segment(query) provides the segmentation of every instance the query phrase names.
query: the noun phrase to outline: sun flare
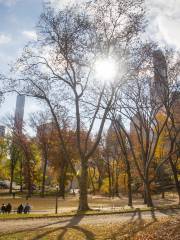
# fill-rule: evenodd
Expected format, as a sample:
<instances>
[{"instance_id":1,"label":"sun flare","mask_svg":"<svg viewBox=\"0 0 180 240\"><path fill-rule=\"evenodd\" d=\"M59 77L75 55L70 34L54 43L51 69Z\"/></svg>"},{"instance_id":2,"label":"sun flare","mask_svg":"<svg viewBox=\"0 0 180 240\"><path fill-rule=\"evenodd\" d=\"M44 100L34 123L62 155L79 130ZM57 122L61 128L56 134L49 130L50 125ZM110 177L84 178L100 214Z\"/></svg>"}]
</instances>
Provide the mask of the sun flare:
<instances>
[{"instance_id":1,"label":"sun flare","mask_svg":"<svg viewBox=\"0 0 180 240\"><path fill-rule=\"evenodd\" d=\"M113 58L108 58L106 59L98 59L95 64L95 75L98 80L105 82L113 82L116 76L117 72L117 66L115 60L111 59Z\"/></svg>"}]
</instances>

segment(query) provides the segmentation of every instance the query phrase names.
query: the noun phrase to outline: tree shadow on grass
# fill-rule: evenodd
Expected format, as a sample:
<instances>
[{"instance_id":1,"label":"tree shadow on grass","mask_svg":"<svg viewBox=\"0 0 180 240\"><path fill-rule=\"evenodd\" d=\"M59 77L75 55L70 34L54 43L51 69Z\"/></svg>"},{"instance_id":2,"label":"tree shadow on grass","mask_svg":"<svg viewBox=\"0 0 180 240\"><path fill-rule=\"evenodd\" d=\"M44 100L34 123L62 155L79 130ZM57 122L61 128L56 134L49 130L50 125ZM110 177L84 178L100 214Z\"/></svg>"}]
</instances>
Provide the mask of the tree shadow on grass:
<instances>
[{"instance_id":1,"label":"tree shadow on grass","mask_svg":"<svg viewBox=\"0 0 180 240\"><path fill-rule=\"evenodd\" d=\"M171 216L176 215L179 213L179 209L176 209L172 207L173 208L165 209L160 209L158 210L159 212L164 214L165 215Z\"/></svg>"},{"instance_id":2,"label":"tree shadow on grass","mask_svg":"<svg viewBox=\"0 0 180 240\"><path fill-rule=\"evenodd\" d=\"M78 226L78 225L84 217L83 215L79 216L75 216L69 219L63 221L59 220L60 221L54 221L48 224L47 224L37 227L16 232L17 233L19 233L27 231L32 231L39 230L42 232L35 236L30 239L34 240L38 240L43 238L44 237L48 237L49 233L50 234L56 233L57 237L58 240L62 240L63 239L65 235L69 233L69 231L74 230L84 235L84 239L92 240L95 239L95 235L93 232L86 229L81 226ZM118 231L113 232L110 232L111 239L120 239L124 238L129 237L128 239L138 232L143 230L152 224L157 221L154 210L152 208L151 213L151 220L147 222L142 217L142 212L140 209L136 209L136 210L132 215L131 219L130 220L125 222L125 223L120 222L119 226L117 227ZM65 223L65 225L57 227L54 225L58 224L62 224ZM47 230L43 229L47 227ZM14 232L11 234L15 234ZM7 236L9 235L8 233Z\"/></svg>"},{"instance_id":3,"label":"tree shadow on grass","mask_svg":"<svg viewBox=\"0 0 180 240\"><path fill-rule=\"evenodd\" d=\"M127 221L124 223L120 223L120 226L116 229L115 233L113 232L108 232L110 235L108 239L114 240L121 239L129 239L139 232L142 231L157 221L154 210L152 208L151 213L151 220L147 222L142 217L142 212L138 209L137 209L129 221ZM57 232L61 230L61 233L58 234L57 239L58 240L62 240L69 230L74 230L79 231L79 232L84 234L85 239L89 240L93 240L96 239L94 233L90 231L79 226L78 225L82 219L84 217L82 216L76 216L71 219L67 225L63 227L59 227L48 230L32 239L33 240L38 240L50 234Z\"/></svg>"},{"instance_id":4,"label":"tree shadow on grass","mask_svg":"<svg viewBox=\"0 0 180 240\"><path fill-rule=\"evenodd\" d=\"M63 227L58 227L48 230L45 232L36 236L37 237L32 238L32 240L37 240L41 239L41 238L53 233L58 232L56 231L62 230L60 234L57 237L58 240L62 240L64 236L68 231L69 229L73 229L78 231L84 234L85 238L85 239L90 240L91 238L91 240L95 239L94 234L91 232L79 226L78 225L84 216L82 215L80 216L74 216L74 217L70 219L69 223ZM46 227L48 227L47 225Z\"/></svg>"},{"instance_id":5,"label":"tree shadow on grass","mask_svg":"<svg viewBox=\"0 0 180 240\"><path fill-rule=\"evenodd\" d=\"M118 229L118 233L116 230L116 233L112 233L111 240L125 239L129 239L133 238L135 234L144 230L150 226L151 225L158 221L155 215L155 212L152 208L151 213L151 220L147 222L142 217L142 213L140 209L136 209L136 210L133 214L129 222L128 220L125 224L122 224Z\"/></svg>"},{"instance_id":6,"label":"tree shadow on grass","mask_svg":"<svg viewBox=\"0 0 180 240\"><path fill-rule=\"evenodd\" d=\"M21 230L10 232L5 233L1 233L1 237L10 236L15 234L22 233L26 231L30 232L33 231L42 229L46 227L50 227L52 225L63 223L70 221L69 220L65 220L61 221L63 220L58 221L60 220L53 222L52 223L44 224L40 226L36 227L32 227Z\"/></svg>"},{"instance_id":7,"label":"tree shadow on grass","mask_svg":"<svg viewBox=\"0 0 180 240\"><path fill-rule=\"evenodd\" d=\"M17 231L11 233L7 233L1 234L1 237L8 237L12 235L27 232L33 232L36 230L40 230L40 231L47 227L52 227L52 225L54 225L64 223L68 223L64 226L56 227L51 228L44 232L39 234L31 239L33 240L37 240L42 238L52 233L53 233L57 232L61 230L61 232L58 236L57 238L58 240L63 238L63 236L69 231L67 230L73 229L78 231L84 234L86 240L87 239L95 239L93 233L79 226L77 226L80 222L84 216L82 215L80 216L75 216L70 219L65 220L61 221L54 221L51 223L42 225L37 227L33 227Z\"/></svg>"},{"instance_id":8,"label":"tree shadow on grass","mask_svg":"<svg viewBox=\"0 0 180 240\"><path fill-rule=\"evenodd\" d=\"M142 217L142 213L146 213L143 211L141 211L138 207L134 212L130 220L131 223L136 217L137 219L136 220L140 221L139 222L143 221ZM150 210L151 216L151 217L153 221L157 221L157 220L154 209L152 209ZM150 211L147 212L148 214L149 212Z\"/></svg>"}]
</instances>

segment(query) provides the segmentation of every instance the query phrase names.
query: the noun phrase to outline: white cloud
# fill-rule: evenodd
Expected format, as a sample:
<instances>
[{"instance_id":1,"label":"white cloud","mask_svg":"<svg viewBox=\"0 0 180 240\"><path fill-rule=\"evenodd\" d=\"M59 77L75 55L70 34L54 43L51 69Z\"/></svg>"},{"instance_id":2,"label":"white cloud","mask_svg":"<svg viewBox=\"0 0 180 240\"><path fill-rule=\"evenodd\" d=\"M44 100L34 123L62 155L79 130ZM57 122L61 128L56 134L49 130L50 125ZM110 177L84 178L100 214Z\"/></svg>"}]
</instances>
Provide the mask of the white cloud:
<instances>
[{"instance_id":1,"label":"white cloud","mask_svg":"<svg viewBox=\"0 0 180 240\"><path fill-rule=\"evenodd\" d=\"M37 40L37 35L35 31L23 31L22 33L24 36L30 40Z\"/></svg>"},{"instance_id":2,"label":"white cloud","mask_svg":"<svg viewBox=\"0 0 180 240\"><path fill-rule=\"evenodd\" d=\"M163 44L167 44L174 47L179 48L180 48L180 0L146 0L148 11L149 21L150 19L148 30L150 33L150 38L152 38L158 41L161 45Z\"/></svg>"},{"instance_id":3,"label":"white cloud","mask_svg":"<svg viewBox=\"0 0 180 240\"><path fill-rule=\"evenodd\" d=\"M11 42L11 38L8 36L4 34L0 34L0 45L3 44L7 44L7 43Z\"/></svg>"},{"instance_id":4,"label":"white cloud","mask_svg":"<svg viewBox=\"0 0 180 240\"><path fill-rule=\"evenodd\" d=\"M148 12L149 24L147 31L150 39L152 39L158 41L160 45L169 45L178 48L180 48L180 0L145 0ZM84 2L87 0L50 0L51 4L51 6L55 8L56 10L63 7L77 2L78 3Z\"/></svg>"},{"instance_id":5,"label":"white cloud","mask_svg":"<svg viewBox=\"0 0 180 240\"><path fill-rule=\"evenodd\" d=\"M9 7L10 7L16 4L19 0L0 0L0 4L3 4Z\"/></svg>"},{"instance_id":6,"label":"white cloud","mask_svg":"<svg viewBox=\"0 0 180 240\"><path fill-rule=\"evenodd\" d=\"M71 0L50 0L51 5L54 7L58 7L59 8L64 6L70 3L71 2L73 1Z\"/></svg>"},{"instance_id":7,"label":"white cloud","mask_svg":"<svg viewBox=\"0 0 180 240\"><path fill-rule=\"evenodd\" d=\"M72 4L78 3L78 4L82 2L82 3L86 1L84 0L51 0L49 1L51 5L54 9L61 9L65 7L66 6L68 6Z\"/></svg>"}]
</instances>

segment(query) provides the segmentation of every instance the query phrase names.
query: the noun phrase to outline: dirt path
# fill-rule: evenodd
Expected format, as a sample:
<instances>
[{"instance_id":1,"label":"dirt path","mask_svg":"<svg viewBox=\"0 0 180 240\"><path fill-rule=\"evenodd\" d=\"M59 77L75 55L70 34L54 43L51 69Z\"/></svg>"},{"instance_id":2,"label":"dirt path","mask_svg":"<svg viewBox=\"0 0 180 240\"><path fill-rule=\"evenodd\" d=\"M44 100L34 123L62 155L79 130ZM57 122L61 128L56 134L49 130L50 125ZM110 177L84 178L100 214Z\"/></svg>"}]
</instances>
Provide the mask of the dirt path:
<instances>
[{"instance_id":1,"label":"dirt path","mask_svg":"<svg viewBox=\"0 0 180 240\"><path fill-rule=\"evenodd\" d=\"M48 228L58 228L84 225L88 224L93 225L98 225L117 224L123 221L133 221L137 219L141 220L144 219L153 219L155 220L156 218L168 216L173 215L178 215L180 212L180 210L170 210L166 211L146 212L140 212L124 214L119 214L92 216L81 216L58 218L43 218L39 219L9 220L0 220L0 233L12 233L25 230L34 230Z\"/></svg>"}]
</instances>

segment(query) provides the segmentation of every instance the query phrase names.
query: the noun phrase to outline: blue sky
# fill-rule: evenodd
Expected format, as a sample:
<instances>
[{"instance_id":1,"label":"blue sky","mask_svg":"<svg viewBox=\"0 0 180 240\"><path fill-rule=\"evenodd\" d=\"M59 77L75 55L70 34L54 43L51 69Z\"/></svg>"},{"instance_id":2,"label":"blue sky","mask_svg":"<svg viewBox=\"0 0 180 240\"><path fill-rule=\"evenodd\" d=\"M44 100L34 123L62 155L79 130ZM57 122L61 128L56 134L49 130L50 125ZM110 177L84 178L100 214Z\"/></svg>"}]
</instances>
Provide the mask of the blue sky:
<instances>
[{"instance_id":1,"label":"blue sky","mask_svg":"<svg viewBox=\"0 0 180 240\"><path fill-rule=\"evenodd\" d=\"M39 16L42 11L42 0L0 0L0 60L0 72L7 72L9 67L7 65L14 61L21 53L23 48L28 41L35 39L36 36L35 31L35 26L38 20ZM15 95L7 95L2 105L0 111L0 121L7 113L13 113L15 108L15 99L16 101ZM26 105L28 108L28 112L26 107L25 116L27 117L28 113L37 109L37 105L35 101L31 101L30 99L26 99Z\"/></svg>"},{"instance_id":2,"label":"blue sky","mask_svg":"<svg viewBox=\"0 0 180 240\"><path fill-rule=\"evenodd\" d=\"M12 59L13 60L21 51L23 46L30 40L34 37L35 25L42 10L42 0L0 0L0 21L1 19L0 28L0 68L6 68L7 63Z\"/></svg>"},{"instance_id":3,"label":"blue sky","mask_svg":"<svg viewBox=\"0 0 180 240\"><path fill-rule=\"evenodd\" d=\"M38 20L39 16L42 11L42 6L43 0L0 0L0 72L7 72L8 68L8 64L16 60L16 59L21 53L23 48L27 42L36 38L35 26ZM147 32L149 33L149 37L155 39L162 45L167 45L172 46L176 48L180 48L180 0L146 0L146 4L148 11L148 18L150 19L150 23ZM14 112L15 106L15 96L7 96L5 100L0 109L0 120L7 113ZM28 99L26 100L25 117L27 117L29 113L37 110L38 106L36 102ZM61 7L68 2L82 1L84 0L50 0L52 4L55 8Z\"/></svg>"}]
</instances>

